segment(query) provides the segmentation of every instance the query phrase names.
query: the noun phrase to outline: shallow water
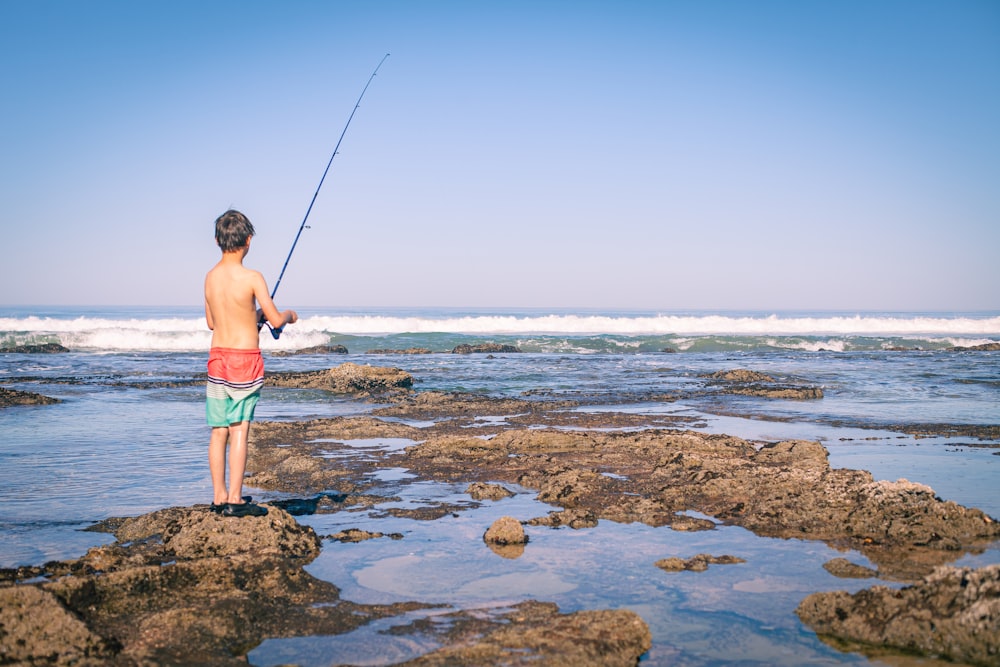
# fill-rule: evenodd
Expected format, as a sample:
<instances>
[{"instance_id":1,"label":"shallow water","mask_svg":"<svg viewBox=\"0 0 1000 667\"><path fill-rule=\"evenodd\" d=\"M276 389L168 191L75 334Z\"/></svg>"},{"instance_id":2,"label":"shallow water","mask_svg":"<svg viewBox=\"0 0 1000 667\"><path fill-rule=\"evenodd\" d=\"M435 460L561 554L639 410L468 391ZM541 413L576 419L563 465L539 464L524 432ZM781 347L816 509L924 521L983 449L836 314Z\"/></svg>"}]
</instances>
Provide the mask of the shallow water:
<instances>
[{"instance_id":1,"label":"shallow water","mask_svg":"<svg viewBox=\"0 0 1000 667\"><path fill-rule=\"evenodd\" d=\"M835 579L820 566L838 555L866 565L859 553L840 554L819 543L761 538L736 527L692 534L603 521L593 529L527 527L530 541L520 558L502 558L480 540L492 520L506 514L524 520L551 512L530 493L475 506L460 487L413 480L407 470L382 470L376 479L402 499L365 511L300 517L324 536L351 527L405 535L346 544L328 540L310 572L339 586L345 599L366 603L414 600L443 603L456 608L494 608L531 598L556 602L563 611L624 607L640 613L654 633L654 646L643 664L700 665L747 664L873 664L867 657L832 650L799 624L793 610L805 595L816 590L858 589L874 582ZM587 411L620 411L692 417L699 431L730 434L756 441L816 439L829 449L831 466L870 470L876 479L905 479L930 485L939 496L1000 516L1000 458L995 440L908 436L891 429L893 423L1000 424L1000 354L881 350L884 339L821 341L825 346L857 351L819 352L785 339L785 349L746 334L695 341L677 355L657 352L665 339L659 334L637 341L617 332L612 336L531 336L531 346L556 351L498 355L335 355L267 356L268 370L315 370L346 362L401 367L414 375L415 389L574 399ZM0 568L72 558L113 538L80 529L107 517L139 514L168 506L210 501L202 385L189 383L204 371L204 352L173 348L177 340L200 336L183 317L169 332L157 319L142 345L160 344L167 349L94 349L54 355L0 354L0 385L64 399L58 405L0 409ZM250 654L255 665L390 664L431 650L433 640L383 633L407 620L384 620L345 636L268 640ZM777 401L741 396L690 395L708 372L745 368L824 388L823 400ZM374 405L321 392L266 388L256 419L292 420L368 413ZM479 341L495 335L350 335L351 350ZM711 566L707 572L665 573L652 564L661 557L730 554L747 559L745 564ZM416 506L460 501L466 508L436 521L403 520L383 513L390 505ZM114 326L71 336L122 340L120 312L87 312L86 318L110 317ZM1000 545L961 560L959 564L981 565L1000 562ZM18 329L0 336L18 342L50 335ZM402 440L352 442L357 449L404 446ZM146 329L157 312L143 314L134 330ZM300 339L316 345L317 328ZM261 500L277 496L250 489ZM27 330L22 313L14 324ZM528 335L511 334L512 343Z\"/></svg>"}]
</instances>

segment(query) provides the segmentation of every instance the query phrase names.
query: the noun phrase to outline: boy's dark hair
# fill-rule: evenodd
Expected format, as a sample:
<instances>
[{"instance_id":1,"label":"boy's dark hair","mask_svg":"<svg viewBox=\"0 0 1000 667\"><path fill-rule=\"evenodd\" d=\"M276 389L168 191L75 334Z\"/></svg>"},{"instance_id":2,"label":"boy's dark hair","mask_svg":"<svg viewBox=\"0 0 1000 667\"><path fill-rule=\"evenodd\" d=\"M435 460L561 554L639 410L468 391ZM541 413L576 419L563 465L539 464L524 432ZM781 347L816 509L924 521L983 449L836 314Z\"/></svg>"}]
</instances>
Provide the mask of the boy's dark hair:
<instances>
[{"instance_id":1,"label":"boy's dark hair","mask_svg":"<svg viewBox=\"0 0 1000 667\"><path fill-rule=\"evenodd\" d=\"M238 211L230 209L216 219L215 224L215 240L223 252L232 252L245 246L249 238L255 234L254 226L245 215Z\"/></svg>"}]
</instances>

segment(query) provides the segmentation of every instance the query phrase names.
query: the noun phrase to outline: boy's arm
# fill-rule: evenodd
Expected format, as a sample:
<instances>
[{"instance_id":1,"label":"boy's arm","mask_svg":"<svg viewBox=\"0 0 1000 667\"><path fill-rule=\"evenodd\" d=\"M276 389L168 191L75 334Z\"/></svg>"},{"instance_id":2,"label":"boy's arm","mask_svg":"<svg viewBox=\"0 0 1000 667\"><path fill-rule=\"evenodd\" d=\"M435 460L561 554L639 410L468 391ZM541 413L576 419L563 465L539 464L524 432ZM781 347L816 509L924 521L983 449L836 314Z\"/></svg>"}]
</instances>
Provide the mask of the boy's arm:
<instances>
[{"instance_id":1,"label":"boy's arm","mask_svg":"<svg viewBox=\"0 0 1000 667\"><path fill-rule=\"evenodd\" d=\"M292 310L279 312L273 302L268 291L266 283L262 275L258 272L254 272L253 283L254 295L261 313L271 327L275 329L279 329L285 325L294 323L298 320L296 312Z\"/></svg>"},{"instance_id":2,"label":"boy's arm","mask_svg":"<svg viewBox=\"0 0 1000 667\"><path fill-rule=\"evenodd\" d=\"M205 305L205 316L207 325L209 330L215 330L214 322L211 311L207 300L206 298Z\"/></svg>"}]
</instances>

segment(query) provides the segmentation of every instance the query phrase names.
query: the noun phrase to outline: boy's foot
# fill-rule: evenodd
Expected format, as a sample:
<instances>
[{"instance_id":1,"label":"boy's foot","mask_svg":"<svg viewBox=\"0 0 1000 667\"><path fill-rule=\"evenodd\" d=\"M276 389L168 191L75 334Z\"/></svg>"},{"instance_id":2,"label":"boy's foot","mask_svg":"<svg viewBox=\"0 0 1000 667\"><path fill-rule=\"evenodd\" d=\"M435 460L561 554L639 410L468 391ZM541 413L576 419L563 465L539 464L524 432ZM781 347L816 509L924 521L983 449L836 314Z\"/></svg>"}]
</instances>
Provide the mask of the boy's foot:
<instances>
[{"instance_id":1,"label":"boy's foot","mask_svg":"<svg viewBox=\"0 0 1000 667\"><path fill-rule=\"evenodd\" d=\"M251 502L245 502L241 503L228 503L224 505L221 511L222 516L232 517L261 516L267 515L268 511L267 508L255 504Z\"/></svg>"}]
</instances>

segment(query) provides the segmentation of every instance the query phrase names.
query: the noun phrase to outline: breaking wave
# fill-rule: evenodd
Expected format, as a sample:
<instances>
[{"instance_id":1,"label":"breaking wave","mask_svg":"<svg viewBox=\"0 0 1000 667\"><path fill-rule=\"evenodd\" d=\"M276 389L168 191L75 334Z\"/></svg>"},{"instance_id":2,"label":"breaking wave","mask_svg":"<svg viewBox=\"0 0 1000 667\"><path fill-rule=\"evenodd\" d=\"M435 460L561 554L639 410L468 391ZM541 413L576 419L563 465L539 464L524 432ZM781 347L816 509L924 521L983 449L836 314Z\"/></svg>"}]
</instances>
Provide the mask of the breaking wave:
<instances>
[{"instance_id":1,"label":"breaking wave","mask_svg":"<svg viewBox=\"0 0 1000 667\"><path fill-rule=\"evenodd\" d=\"M300 321L275 341L265 333L261 339L264 349L296 349L325 344L345 344L353 351L415 347L443 351L463 342L486 340L516 345L525 351L570 353L621 353L671 350L680 352L774 348L809 352L966 347L1000 340L1000 314L897 313L871 314L597 313L522 311L499 312L434 309L399 311L385 309L369 312L322 309L302 312ZM106 309L98 313L65 307L34 315L27 309L0 311L0 347L56 342L66 347L89 351L201 351L210 345L211 337L201 313L193 309L176 310Z\"/></svg>"}]
</instances>

